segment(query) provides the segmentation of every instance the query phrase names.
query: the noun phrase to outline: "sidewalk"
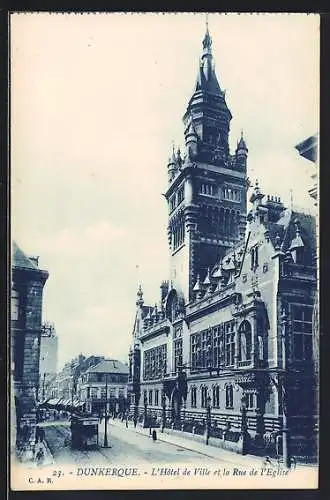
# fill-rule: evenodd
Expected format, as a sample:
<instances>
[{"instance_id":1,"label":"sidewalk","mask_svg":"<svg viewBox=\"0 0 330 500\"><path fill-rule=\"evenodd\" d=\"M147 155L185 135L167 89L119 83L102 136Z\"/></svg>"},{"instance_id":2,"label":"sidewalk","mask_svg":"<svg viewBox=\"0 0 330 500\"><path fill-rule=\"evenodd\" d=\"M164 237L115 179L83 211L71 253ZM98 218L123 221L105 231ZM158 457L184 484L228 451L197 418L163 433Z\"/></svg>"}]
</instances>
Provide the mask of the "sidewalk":
<instances>
[{"instance_id":1,"label":"sidewalk","mask_svg":"<svg viewBox=\"0 0 330 500\"><path fill-rule=\"evenodd\" d=\"M170 444L184 448L201 454L207 457L215 459L223 460L236 466L261 468L263 466L264 458L251 455L241 455L222 448L193 441L189 436L185 437L180 436L170 433L162 433L160 429L156 429L157 435L157 440L166 442ZM149 428L143 428L138 425L135 429L131 421L128 424L128 428L126 428L126 423L116 419L112 420L109 420L109 426L114 426L130 432L133 432L145 435L147 437L151 438L149 432ZM317 466L297 464L297 469L315 470Z\"/></svg>"},{"instance_id":2,"label":"sidewalk","mask_svg":"<svg viewBox=\"0 0 330 500\"><path fill-rule=\"evenodd\" d=\"M23 452L20 459L13 457L11 459L15 465L19 467L30 468L36 468L41 467L48 466L54 463L54 459L50 451L46 441L38 442L34 447L35 451L27 450ZM40 464L37 463L37 453L41 450L43 457L40 461Z\"/></svg>"}]
</instances>

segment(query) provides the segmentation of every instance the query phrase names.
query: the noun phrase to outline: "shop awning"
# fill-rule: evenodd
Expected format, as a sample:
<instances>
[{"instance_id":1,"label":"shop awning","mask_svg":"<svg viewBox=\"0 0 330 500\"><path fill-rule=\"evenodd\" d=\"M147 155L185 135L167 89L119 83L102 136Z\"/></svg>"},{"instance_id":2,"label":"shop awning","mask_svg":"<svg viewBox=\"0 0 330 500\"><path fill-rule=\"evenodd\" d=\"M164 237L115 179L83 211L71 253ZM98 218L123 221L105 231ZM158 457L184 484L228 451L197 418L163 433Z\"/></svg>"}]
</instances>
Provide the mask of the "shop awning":
<instances>
[{"instance_id":1,"label":"shop awning","mask_svg":"<svg viewBox=\"0 0 330 500\"><path fill-rule=\"evenodd\" d=\"M77 399L75 399L73 403L73 406L76 408L84 405L86 403Z\"/></svg>"},{"instance_id":2,"label":"shop awning","mask_svg":"<svg viewBox=\"0 0 330 500\"><path fill-rule=\"evenodd\" d=\"M48 398L42 401L43 402L38 402L37 405L39 407L47 406L51 400L52 399Z\"/></svg>"},{"instance_id":3,"label":"shop awning","mask_svg":"<svg viewBox=\"0 0 330 500\"><path fill-rule=\"evenodd\" d=\"M48 406L56 406L58 403L59 399L57 398L55 399L54 397L53 399L49 399L46 403L43 404L46 404Z\"/></svg>"}]
</instances>

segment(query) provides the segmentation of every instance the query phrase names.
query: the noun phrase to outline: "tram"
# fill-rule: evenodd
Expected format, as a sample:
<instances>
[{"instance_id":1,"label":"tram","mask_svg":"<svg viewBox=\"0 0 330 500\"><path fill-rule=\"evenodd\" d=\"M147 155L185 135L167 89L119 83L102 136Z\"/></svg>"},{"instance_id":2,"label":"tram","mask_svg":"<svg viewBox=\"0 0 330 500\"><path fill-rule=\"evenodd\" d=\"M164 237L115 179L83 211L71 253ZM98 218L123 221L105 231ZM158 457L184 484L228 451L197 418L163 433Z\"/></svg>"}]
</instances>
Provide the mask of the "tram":
<instances>
[{"instance_id":1,"label":"tram","mask_svg":"<svg viewBox=\"0 0 330 500\"><path fill-rule=\"evenodd\" d=\"M94 449L98 448L98 418L92 417L90 416L72 415L71 420L71 448L74 449L81 450Z\"/></svg>"}]
</instances>

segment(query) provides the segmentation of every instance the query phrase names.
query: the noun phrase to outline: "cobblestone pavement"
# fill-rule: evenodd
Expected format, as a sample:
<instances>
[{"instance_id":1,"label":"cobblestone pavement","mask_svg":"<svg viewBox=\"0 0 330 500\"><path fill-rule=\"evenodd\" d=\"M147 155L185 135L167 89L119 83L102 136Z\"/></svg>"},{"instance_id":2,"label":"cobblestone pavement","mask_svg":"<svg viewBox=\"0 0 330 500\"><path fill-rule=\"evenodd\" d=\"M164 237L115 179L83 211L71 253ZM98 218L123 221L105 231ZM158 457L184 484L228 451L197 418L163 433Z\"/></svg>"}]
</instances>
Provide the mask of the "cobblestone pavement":
<instances>
[{"instance_id":1,"label":"cobblestone pavement","mask_svg":"<svg viewBox=\"0 0 330 500\"><path fill-rule=\"evenodd\" d=\"M195 464L201 466L207 462L215 466L219 463L226 466L226 462L216 459L207 458L202 454L187 449L180 446L164 442L158 440L154 442L149 436L138 434L129 429L122 429L108 423L108 440L109 448L103 448L104 436L104 426L100 425L99 438L100 449L96 450L80 451L71 449L69 441L70 435L70 429L68 425L63 422L45 426L45 433L48 446L54 458L55 463L59 464L90 465L93 463L99 465L113 464L120 465L164 464L179 463Z\"/></svg>"}]
</instances>

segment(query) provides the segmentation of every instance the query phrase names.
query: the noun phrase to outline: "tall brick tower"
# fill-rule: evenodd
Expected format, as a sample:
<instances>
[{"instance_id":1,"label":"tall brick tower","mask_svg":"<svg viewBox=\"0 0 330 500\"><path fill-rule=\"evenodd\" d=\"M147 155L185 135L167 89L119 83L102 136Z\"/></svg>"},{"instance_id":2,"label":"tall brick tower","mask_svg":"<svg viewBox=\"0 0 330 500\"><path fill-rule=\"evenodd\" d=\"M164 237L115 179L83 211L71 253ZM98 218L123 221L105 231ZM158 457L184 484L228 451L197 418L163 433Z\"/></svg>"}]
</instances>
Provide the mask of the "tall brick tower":
<instances>
[{"instance_id":1,"label":"tall brick tower","mask_svg":"<svg viewBox=\"0 0 330 500\"><path fill-rule=\"evenodd\" d=\"M242 134L234 154L229 153L229 132L232 115L226 104L225 93L221 88L215 72L212 51L212 39L206 25L206 32L202 43L203 49L194 92L188 103L187 109L183 117L185 144L186 151L182 158L180 150L173 150L168 162L168 187L165 194L169 210L168 237L171 255L171 278L173 286L184 298L185 302L189 302L198 275L202 282L207 276L207 266L215 265L228 249L244 237L246 218L246 198L247 184L246 171L248 150Z\"/></svg>"}]
</instances>

